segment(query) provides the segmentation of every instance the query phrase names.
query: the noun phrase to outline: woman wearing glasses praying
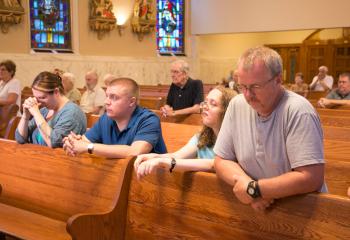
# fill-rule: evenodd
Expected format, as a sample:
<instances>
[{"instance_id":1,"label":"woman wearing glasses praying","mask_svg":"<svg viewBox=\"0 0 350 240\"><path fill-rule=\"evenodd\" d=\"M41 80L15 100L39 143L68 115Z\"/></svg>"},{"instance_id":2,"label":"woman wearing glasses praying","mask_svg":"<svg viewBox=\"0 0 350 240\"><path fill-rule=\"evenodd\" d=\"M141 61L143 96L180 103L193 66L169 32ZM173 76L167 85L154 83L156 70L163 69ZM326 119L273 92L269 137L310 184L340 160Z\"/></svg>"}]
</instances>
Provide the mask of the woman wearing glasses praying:
<instances>
[{"instance_id":1,"label":"woman wearing glasses praying","mask_svg":"<svg viewBox=\"0 0 350 240\"><path fill-rule=\"evenodd\" d=\"M77 105L69 100L64 94L64 89L62 83L61 77L53 73L47 72L41 72L34 80L32 84L32 90L34 97L30 97L25 100L23 104L23 114L16 131L15 138L18 143L32 143L52 147L50 148L63 147L62 139L67 136L72 132L79 134L84 134L86 130L86 119L85 115Z\"/></svg>"},{"instance_id":2,"label":"woman wearing glasses praying","mask_svg":"<svg viewBox=\"0 0 350 240\"><path fill-rule=\"evenodd\" d=\"M186 145L174 153L160 154L147 154L139 155L135 161L134 166L138 179L152 173L157 168L163 168L171 170L169 171L213 171L213 160L215 155L213 149L218 134L227 108L230 101L237 93L231 89L225 88L222 86L218 86L209 92L205 101L201 103L201 114L203 123L203 127L201 131L193 136Z\"/></svg>"}]
</instances>

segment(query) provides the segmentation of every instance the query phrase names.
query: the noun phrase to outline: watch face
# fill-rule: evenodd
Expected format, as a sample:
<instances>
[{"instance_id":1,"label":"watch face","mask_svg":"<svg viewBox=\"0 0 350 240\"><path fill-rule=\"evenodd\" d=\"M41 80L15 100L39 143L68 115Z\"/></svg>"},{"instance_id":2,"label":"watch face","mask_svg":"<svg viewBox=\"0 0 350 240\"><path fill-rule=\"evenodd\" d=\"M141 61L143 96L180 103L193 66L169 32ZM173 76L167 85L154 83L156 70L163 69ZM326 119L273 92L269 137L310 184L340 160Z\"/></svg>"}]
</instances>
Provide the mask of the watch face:
<instances>
[{"instance_id":1,"label":"watch face","mask_svg":"<svg viewBox=\"0 0 350 240\"><path fill-rule=\"evenodd\" d=\"M249 187L248 190L249 195L254 195L255 191L252 187Z\"/></svg>"}]
</instances>

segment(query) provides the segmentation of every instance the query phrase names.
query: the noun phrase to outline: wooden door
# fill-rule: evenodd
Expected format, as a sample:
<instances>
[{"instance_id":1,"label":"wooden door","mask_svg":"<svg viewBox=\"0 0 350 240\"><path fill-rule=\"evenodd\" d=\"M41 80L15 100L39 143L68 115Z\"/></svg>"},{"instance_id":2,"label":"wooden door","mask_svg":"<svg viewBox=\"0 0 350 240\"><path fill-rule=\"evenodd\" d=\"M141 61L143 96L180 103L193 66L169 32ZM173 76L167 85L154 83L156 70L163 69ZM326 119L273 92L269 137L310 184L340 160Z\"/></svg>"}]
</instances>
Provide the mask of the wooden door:
<instances>
[{"instance_id":1,"label":"wooden door","mask_svg":"<svg viewBox=\"0 0 350 240\"><path fill-rule=\"evenodd\" d=\"M350 42L349 44L346 40L342 43L334 43L333 46L333 69L334 75L333 75L335 82L336 84L340 73L347 72L345 71L350 72Z\"/></svg>"},{"instance_id":2,"label":"wooden door","mask_svg":"<svg viewBox=\"0 0 350 240\"><path fill-rule=\"evenodd\" d=\"M296 72L300 71L300 45L298 44L283 44L279 45L266 45L269 47L273 49L279 53L282 59L283 63L283 80L285 84L293 84L294 82L294 77Z\"/></svg>"}]
</instances>

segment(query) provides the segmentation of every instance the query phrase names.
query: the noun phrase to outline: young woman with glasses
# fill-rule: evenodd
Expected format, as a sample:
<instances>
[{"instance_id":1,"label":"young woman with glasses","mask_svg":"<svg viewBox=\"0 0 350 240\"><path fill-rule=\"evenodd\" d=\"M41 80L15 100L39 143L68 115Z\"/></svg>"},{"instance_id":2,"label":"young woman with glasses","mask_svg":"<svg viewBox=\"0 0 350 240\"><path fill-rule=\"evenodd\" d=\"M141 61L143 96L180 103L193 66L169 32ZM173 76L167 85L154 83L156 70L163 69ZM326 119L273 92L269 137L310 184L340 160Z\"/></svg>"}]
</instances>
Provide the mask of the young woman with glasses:
<instances>
[{"instance_id":1,"label":"young woman with glasses","mask_svg":"<svg viewBox=\"0 0 350 240\"><path fill-rule=\"evenodd\" d=\"M222 86L218 86L209 92L205 101L201 103L201 112L203 124L203 128L198 134L194 135L186 145L174 153L162 154L144 154L138 156L134 164L138 179L150 174L157 168L163 168L171 170L169 171L213 171L213 160L215 155L213 149L217 136L219 132L224 115L230 101L237 93L231 89L225 88Z\"/></svg>"}]
</instances>

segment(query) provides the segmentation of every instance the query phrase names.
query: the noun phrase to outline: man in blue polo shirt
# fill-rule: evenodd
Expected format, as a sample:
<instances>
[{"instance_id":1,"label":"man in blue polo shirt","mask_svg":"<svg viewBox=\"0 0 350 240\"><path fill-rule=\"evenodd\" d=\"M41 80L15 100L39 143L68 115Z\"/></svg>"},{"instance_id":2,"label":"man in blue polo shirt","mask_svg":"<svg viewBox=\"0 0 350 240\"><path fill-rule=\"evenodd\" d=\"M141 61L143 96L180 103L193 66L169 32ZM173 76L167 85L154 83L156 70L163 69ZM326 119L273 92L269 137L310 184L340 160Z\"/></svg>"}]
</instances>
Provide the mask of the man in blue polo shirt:
<instances>
[{"instance_id":1,"label":"man in blue polo shirt","mask_svg":"<svg viewBox=\"0 0 350 240\"><path fill-rule=\"evenodd\" d=\"M126 78L113 79L107 88L106 93L107 97L105 103L106 112L102 115L97 123L88 131L83 136L79 136L72 133L64 140L64 148L67 153L74 156L78 154L86 152L110 158L124 158L128 156L153 152L156 153L166 153L166 147L162 137L160 120L153 112L138 106L139 90L139 86L133 79Z\"/></svg>"}]
</instances>

